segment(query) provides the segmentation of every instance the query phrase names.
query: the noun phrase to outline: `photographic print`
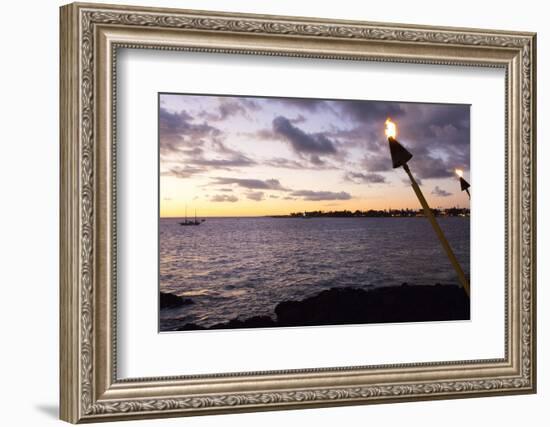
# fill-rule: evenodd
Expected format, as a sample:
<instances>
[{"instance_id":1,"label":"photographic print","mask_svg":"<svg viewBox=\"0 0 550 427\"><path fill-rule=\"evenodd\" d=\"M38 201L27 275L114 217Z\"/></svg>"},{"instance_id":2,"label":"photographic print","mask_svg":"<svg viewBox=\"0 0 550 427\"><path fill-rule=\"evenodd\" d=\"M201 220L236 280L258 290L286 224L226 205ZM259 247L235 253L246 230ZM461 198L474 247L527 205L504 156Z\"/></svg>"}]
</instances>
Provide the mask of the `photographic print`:
<instances>
[{"instance_id":1,"label":"photographic print","mask_svg":"<svg viewBox=\"0 0 550 427\"><path fill-rule=\"evenodd\" d=\"M470 316L470 105L357 100L160 93L158 114L159 140L159 331L312 326L379 323L468 320Z\"/></svg>"}]
</instances>

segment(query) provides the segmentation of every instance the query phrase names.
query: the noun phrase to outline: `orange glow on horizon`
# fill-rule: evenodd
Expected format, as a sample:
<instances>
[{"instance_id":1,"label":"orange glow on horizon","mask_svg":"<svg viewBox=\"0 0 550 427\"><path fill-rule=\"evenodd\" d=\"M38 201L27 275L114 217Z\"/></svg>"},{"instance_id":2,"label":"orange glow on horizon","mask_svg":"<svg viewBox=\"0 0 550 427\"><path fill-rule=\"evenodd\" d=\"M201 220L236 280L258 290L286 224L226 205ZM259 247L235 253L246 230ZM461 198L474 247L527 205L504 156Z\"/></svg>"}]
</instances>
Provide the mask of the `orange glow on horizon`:
<instances>
[{"instance_id":1,"label":"orange glow on horizon","mask_svg":"<svg viewBox=\"0 0 550 427\"><path fill-rule=\"evenodd\" d=\"M235 203L213 203L206 200L198 200L194 201L178 200L162 201L160 208L160 218L183 218L185 214L185 208L187 204L188 217L194 218L196 208L198 218L219 217L250 217L280 215L287 215L294 212L315 211L339 211L346 210L353 211L357 210L366 211L371 209L375 210L396 209L421 209L415 194L407 187L403 186L398 197L390 199L381 196L332 202L292 201L277 199L268 199L258 202L243 199ZM442 208L455 207L468 207L469 205L464 192L456 197L443 204Z\"/></svg>"}]
</instances>

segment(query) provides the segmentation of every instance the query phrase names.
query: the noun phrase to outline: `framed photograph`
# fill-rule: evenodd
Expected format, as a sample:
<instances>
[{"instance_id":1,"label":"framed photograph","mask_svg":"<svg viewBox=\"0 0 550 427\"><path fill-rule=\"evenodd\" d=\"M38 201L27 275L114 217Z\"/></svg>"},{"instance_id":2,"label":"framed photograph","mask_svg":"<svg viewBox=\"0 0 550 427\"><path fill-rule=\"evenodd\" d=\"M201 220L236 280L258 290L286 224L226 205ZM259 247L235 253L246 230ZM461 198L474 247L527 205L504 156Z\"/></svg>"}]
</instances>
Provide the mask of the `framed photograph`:
<instances>
[{"instance_id":1,"label":"framed photograph","mask_svg":"<svg viewBox=\"0 0 550 427\"><path fill-rule=\"evenodd\" d=\"M535 275L535 115L536 50L534 33L435 27L73 3L61 8L61 352L61 418L72 423L221 413L529 393L536 391Z\"/></svg>"}]
</instances>

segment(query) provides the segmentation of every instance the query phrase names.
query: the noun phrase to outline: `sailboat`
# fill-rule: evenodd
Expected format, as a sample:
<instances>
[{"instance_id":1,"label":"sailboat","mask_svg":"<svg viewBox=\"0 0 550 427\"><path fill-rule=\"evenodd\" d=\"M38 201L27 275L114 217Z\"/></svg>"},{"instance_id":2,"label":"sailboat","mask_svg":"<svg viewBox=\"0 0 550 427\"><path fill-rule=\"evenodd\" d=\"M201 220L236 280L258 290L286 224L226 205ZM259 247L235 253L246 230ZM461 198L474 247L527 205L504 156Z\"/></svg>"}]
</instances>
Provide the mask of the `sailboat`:
<instances>
[{"instance_id":1,"label":"sailboat","mask_svg":"<svg viewBox=\"0 0 550 427\"><path fill-rule=\"evenodd\" d=\"M179 223L182 226L189 226L193 225L197 226L204 222L204 219L200 221L197 219L196 210L195 208L195 216L194 220L189 220L187 217L187 206L185 209L185 217L184 221Z\"/></svg>"}]
</instances>

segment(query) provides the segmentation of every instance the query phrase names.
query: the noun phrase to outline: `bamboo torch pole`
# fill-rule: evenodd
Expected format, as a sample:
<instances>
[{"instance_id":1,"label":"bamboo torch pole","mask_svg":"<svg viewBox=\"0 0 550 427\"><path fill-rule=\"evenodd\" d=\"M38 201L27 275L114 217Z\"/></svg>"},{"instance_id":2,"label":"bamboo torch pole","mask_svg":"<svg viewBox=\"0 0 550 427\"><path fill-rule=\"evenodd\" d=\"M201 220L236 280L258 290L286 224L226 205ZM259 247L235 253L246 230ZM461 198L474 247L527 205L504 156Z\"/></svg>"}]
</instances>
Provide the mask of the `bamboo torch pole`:
<instances>
[{"instance_id":1,"label":"bamboo torch pole","mask_svg":"<svg viewBox=\"0 0 550 427\"><path fill-rule=\"evenodd\" d=\"M464 290L469 297L470 294L470 287L460 264L457 259L444 234L425 198L417 182L409 169L407 162L412 158L412 154L407 150L395 139L397 132L396 125L389 118L386 122L386 134L388 139L393 166L394 168L403 167L411 182L414 192L419 200L425 214L431 224L451 263L457 274L459 280Z\"/></svg>"},{"instance_id":2,"label":"bamboo torch pole","mask_svg":"<svg viewBox=\"0 0 550 427\"><path fill-rule=\"evenodd\" d=\"M468 296L470 295L470 287L461 266L456 257L435 217L424 196L418 184L412 174L407 164L403 164L403 168L406 172L410 180L415 193L421 204L424 211L425 215L429 220L446 253L458 276L459 280Z\"/></svg>"}]
</instances>

